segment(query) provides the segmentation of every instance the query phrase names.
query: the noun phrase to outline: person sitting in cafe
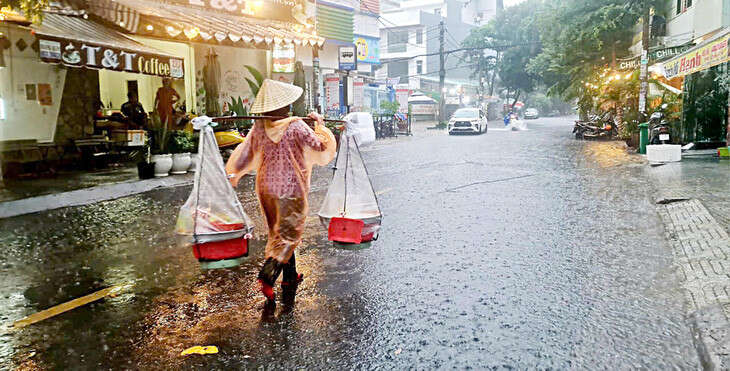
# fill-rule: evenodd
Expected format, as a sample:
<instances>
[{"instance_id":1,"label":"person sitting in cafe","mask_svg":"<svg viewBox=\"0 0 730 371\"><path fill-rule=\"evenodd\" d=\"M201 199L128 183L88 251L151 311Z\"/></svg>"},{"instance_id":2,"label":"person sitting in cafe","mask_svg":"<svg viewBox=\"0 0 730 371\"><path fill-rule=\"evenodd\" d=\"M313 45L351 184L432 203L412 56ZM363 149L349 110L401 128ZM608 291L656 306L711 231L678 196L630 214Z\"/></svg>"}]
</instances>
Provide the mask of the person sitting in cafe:
<instances>
[{"instance_id":1,"label":"person sitting in cafe","mask_svg":"<svg viewBox=\"0 0 730 371\"><path fill-rule=\"evenodd\" d=\"M136 93L132 92L127 93L128 101L122 105L121 110L124 115L127 119L130 125L137 128L145 128L147 121L147 114L144 109L142 105L138 100Z\"/></svg>"}]
</instances>

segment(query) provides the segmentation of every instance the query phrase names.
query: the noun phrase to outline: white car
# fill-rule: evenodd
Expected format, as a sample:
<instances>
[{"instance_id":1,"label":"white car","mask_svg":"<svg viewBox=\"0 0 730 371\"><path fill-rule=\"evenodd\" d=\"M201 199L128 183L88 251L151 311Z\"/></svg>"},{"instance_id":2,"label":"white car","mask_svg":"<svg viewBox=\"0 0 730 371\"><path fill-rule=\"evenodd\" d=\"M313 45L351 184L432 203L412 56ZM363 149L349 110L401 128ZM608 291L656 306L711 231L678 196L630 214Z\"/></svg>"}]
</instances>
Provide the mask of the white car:
<instances>
[{"instance_id":1,"label":"white car","mask_svg":"<svg viewBox=\"0 0 730 371\"><path fill-rule=\"evenodd\" d=\"M487 132L488 126L486 115L481 109L475 108L460 108L454 112L448 123L447 128L449 135L452 135L460 133L469 133L478 134Z\"/></svg>"},{"instance_id":2,"label":"white car","mask_svg":"<svg viewBox=\"0 0 730 371\"><path fill-rule=\"evenodd\" d=\"M525 111L524 118L527 119L538 119L539 117L539 112L537 109L533 108L529 108Z\"/></svg>"}]
</instances>

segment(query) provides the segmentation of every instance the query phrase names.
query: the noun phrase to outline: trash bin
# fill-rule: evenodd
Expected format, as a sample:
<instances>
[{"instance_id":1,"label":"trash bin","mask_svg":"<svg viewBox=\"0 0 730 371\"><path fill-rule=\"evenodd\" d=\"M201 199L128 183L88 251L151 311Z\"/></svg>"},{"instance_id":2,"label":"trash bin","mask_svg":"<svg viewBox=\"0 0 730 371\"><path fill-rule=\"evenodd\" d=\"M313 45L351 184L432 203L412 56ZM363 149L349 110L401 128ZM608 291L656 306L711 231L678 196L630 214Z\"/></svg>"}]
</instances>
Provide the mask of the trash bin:
<instances>
[{"instance_id":1,"label":"trash bin","mask_svg":"<svg viewBox=\"0 0 730 371\"><path fill-rule=\"evenodd\" d=\"M647 123L642 123L638 125L639 129L640 136L639 141L639 153L642 154L646 154L646 148L648 144L649 140L648 134L649 134L648 130L649 124Z\"/></svg>"}]
</instances>

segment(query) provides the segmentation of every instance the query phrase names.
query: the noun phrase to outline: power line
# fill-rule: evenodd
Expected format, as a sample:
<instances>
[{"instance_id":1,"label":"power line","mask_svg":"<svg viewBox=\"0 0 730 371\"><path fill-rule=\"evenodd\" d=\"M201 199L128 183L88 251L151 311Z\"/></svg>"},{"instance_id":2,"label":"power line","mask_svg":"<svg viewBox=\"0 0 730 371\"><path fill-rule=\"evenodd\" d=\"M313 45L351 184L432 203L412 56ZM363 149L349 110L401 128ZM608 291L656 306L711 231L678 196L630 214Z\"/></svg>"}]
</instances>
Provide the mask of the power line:
<instances>
[{"instance_id":1,"label":"power line","mask_svg":"<svg viewBox=\"0 0 730 371\"><path fill-rule=\"evenodd\" d=\"M454 44L454 46L458 48L459 47L459 43L453 35L448 29L449 28L445 28L447 36L449 36Z\"/></svg>"},{"instance_id":2,"label":"power line","mask_svg":"<svg viewBox=\"0 0 730 371\"><path fill-rule=\"evenodd\" d=\"M398 27L395 23L384 18L378 13L376 13L371 9L366 4L361 1L360 4L367 10L371 13L377 15L376 20L381 24L386 27L386 29L383 30L390 35L393 31L388 30L387 28L393 27ZM405 44L418 47L424 47L421 45L413 44L407 41L406 40ZM384 23L384 20L390 22L393 26L389 26Z\"/></svg>"},{"instance_id":3,"label":"power line","mask_svg":"<svg viewBox=\"0 0 730 371\"><path fill-rule=\"evenodd\" d=\"M527 46L540 44L540 42L526 42L528 43L523 43L500 45L493 45L486 47L466 47L449 50L444 51L444 54L450 54L463 51L478 50L488 50L503 49L521 46ZM383 64L398 62L426 56L426 57L431 56L439 55L439 52L429 53L416 55L408 57L397 58L387 61L380 63Z\"/></svg>"},{"instance_id":4,"label":"power line","mask_svg":"<svg viewBox=\"0 0 730 371\"><path fill-rule=\"evenodd\" d=\"M470 68L478 65L478 63L473 63L475 64L464 65L451 68L445 69L445 71L451 71L466 68ZM407 78L425 76L433 74L437 74L441 71L435 70L437 71L428 72L424 73L405 76L403 77Z\"/></svg>"}]
</instances>

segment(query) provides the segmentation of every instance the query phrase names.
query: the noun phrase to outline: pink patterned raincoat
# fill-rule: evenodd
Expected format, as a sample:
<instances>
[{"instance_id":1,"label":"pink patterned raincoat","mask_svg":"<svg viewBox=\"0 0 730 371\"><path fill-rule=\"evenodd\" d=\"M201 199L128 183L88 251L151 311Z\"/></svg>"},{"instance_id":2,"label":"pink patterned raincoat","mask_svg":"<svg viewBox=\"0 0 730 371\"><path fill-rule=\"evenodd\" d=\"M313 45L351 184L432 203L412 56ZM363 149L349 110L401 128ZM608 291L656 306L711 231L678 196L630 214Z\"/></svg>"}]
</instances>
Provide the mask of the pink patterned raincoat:
<instances>
[{"instance_id":1,"label":"pink patterned raincoat","mask_svg":"<svg viewBox=\"0 0 730 371\"><path fill-rule=\"evenodd\" d=\"M313 165L325 166L334 158L336 151L336 143L332 132L320 123L313 131L302 119L293 117L276 121L258 120L244 142L238 146L226 164L226 172L233 175L232 181L235 187L242 176L252 171L256 170L256 190L262 211L267 221L269 232L265 254L267 259L272 258L283 264L288 262L296 247L300 244L308 210L307 196L309 192L311 171Z\"/></svg>"}]
</instances>

